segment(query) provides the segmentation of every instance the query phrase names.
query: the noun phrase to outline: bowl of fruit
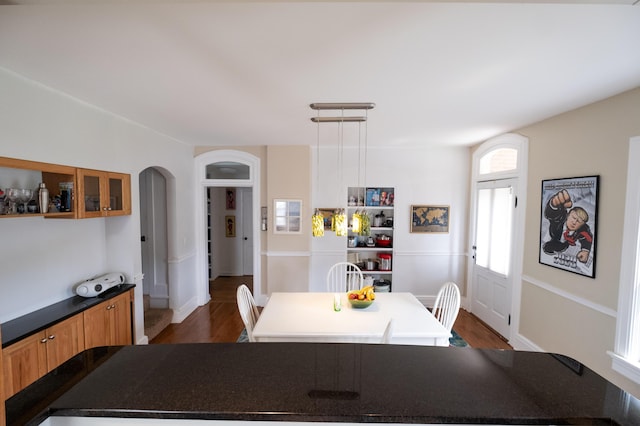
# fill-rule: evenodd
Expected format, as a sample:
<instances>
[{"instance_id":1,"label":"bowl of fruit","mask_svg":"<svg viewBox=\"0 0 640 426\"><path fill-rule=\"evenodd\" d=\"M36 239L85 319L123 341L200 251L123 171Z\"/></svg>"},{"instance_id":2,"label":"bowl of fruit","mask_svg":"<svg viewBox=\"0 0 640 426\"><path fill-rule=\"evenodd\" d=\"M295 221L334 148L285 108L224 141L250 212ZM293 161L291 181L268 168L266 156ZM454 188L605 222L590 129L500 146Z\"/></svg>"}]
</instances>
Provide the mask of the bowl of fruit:
<instances>
[{"instance_id":1,"label":"bowl of fruit","mask_svg":"<svg viewBox=\"0 0 640 426\"><path fill-rule=\"evenodd\" d=\"M372 304L375 299L375 294L372 286L366 286L358 290L352 290L347 293L348 299L350 303L353 308L361 309L366 308Z\"/></svg>"}]
</instances>

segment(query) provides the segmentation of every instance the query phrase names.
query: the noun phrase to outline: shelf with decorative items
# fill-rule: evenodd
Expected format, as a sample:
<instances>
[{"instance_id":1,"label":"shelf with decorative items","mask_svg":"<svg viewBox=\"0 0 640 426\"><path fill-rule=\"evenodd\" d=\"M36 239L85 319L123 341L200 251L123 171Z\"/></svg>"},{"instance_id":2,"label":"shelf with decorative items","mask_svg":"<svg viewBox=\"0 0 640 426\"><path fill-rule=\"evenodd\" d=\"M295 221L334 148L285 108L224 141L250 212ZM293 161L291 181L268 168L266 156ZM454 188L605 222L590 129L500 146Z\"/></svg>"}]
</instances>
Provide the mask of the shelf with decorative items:
<instances>
[{"instance_id":1,"label":"shelf with decorative items","mask_svg":"<svg viewBox=\"0 0 640 426\"><path fill-rule=\"evenodd\" d=\"M347 216L349 223L349 230L347 238L347 260L356 264L360 267L365 277L366 285L374 285L375 291L391 291L393 270L392 265L394 228L393 224L395 192L394 188L386 187L377 188L363 187L348 187Z\"/></svg>"},{"instance_id":2,"label":"shelf with decorative items","mask_svg":"<svg viewBox=\"0 0 640 426\"><path fill-rule=\"evenodd\" d=\"M48 218L75 218L76 205L72 190L76 181L76 168L68 166L45 163L4 157L0 157L0 181L2 185L0 189L0 218L42 216Z\"/></svg>"},{"instance_id":3,"label":"shelf with decorative items","mask_svg":"<svg viewBox=\"0 0 640 426\"><path fill-rule=\"evenodd\" d=\"M91 170L69 166L3 157L0 157L0 218L42 216L46 218L61 218L72 219L131 214L130 174Z\"/></svg>"}]
</instances>

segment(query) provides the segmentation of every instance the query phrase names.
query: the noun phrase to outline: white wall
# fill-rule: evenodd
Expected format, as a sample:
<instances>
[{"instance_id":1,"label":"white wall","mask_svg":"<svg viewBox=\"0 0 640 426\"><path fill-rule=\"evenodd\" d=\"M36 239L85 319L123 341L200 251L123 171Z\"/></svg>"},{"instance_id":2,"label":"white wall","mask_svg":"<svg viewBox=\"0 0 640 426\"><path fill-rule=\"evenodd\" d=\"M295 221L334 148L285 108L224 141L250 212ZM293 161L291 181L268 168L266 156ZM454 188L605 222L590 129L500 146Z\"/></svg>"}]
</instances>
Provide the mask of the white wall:
<instances>
[{"instance_id":1,"label":"white wall","mask_svg":"<svg viewBox=\"0 0 640 426\"><path fill-rule=\"evenodd\" d=\"M132 216L76 220L55 220L39 218L0 218L0 323L72 296L73 285L92 276L111 271L124 272L129 282L134 282L141 274L138 174L147 167L154 166L167 170L175 178L166 182L173 199L167 200L171 211L169 243L170 280L174 308L186 313L194 305L195 291L193 273L194 242L193 205L193 159L192 149L170 138L11 73L0 68L0 155L10 157L74 166L128 173L132 174ZM143 340L142 288L140 284L136 289L136 337ZM9 182L0 181L1 188L8 186Z\"/></svg>"},{"instance_id":2,"label":"white wall","mask_svg":"<svg viewBox=\"0 0 640 426\"><path fill-rule=\"evenodd\" d=\"M614 383L629 391L636 397L640 397L640 385L626 379L611 369L611 359L607 351L614 351L614 344L620 274L620 263L623 237L628 155L630 138L640 134L640 87L624 93L548 119L519 130L519 133L529 138L528 199L526 215L520 325L516 339L512 342L517 349L526 349L532 346L543 351L560 353L576 359ZM541 181L547 179L600 175L597 226L594 233L596 253L595 278L586 277L539 263Z\"/></svg>"},{"instance_id":3,"label":"white wall","mask_svg":"<svg viewBox=\"0 0 640 426\"><path fill-rule=\"evenodd\" d=\"M469 191L470 152L467 147L425 147L393 148L368 147L366 183L363 175L364 163L360 164L361 172L360 185L372 187L395 187L393 281L393 291L407 291L413 293L424 302L430 302L445 281L455 281L466 295L466 246L468 222L467 210ZM319 168L320 174L318 185L317 173L318 163L315 148L313 152L312 191L314 195L313 208L346 207L346 189L343 195L334 189L341 186L340 175L336 171L338 149L334 146L325 146L321 144ZM323 290L327 270L334 262L346 260L346 237L336 237L333 232L326 232L324 238L312 238L312 253L310 277L310 289L319 291ZM428 235L410 233L410 206L419 204L450 205L450 233ZM357 145L344 148L342 187L358 186L358 158Z\"/></svg>"}]
</instances>

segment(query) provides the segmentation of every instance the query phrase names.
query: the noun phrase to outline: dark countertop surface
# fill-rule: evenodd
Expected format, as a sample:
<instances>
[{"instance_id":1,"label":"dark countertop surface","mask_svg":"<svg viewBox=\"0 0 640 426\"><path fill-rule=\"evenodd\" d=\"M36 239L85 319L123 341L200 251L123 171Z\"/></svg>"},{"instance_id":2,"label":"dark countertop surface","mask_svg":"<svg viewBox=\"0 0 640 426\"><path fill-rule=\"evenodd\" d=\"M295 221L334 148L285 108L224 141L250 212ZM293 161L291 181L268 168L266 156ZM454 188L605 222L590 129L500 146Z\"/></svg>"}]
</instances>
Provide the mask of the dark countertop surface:
<instances>
[{"instance_id":1,"label":"dark countertop surface","mask_svg":"<svg viewBox=\"0 0 640 426\"><path fill-rule=\"evenodd\" d=\"M640 401L574 360L546 353L392 345L289 343L202 344L153 345L96 348L81 353L7 401L8 424L36 424L48 416L72 416L231 420L385 423L530 424L577 424L640 425Z\"/></svg>"},{"instance_id":2,"label":"dark countertop surface","mask_svg":"<svg viewBox=\"0 0 640 426\"><path fill-rule=\"evenodd\" d=\"M70 317L91 307L125 292L130 289L136 286L133 284L120 284L109 289L98 296L90 298L75 296L9 321L0 325L2 332L2 348L6 347L34 333L41 331L54 324Z\"/></svg>"}]
</instances>

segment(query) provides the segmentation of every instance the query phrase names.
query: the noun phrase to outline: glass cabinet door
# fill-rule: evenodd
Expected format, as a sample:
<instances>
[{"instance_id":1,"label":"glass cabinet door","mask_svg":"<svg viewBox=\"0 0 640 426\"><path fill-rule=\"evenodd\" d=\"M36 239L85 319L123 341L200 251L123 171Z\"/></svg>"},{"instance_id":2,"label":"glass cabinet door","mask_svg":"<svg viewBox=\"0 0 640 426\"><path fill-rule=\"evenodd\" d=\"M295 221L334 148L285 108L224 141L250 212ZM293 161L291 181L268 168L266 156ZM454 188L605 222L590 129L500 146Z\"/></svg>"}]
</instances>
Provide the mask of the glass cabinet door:
<instances>
[{"instance_id":1,"label":"glass cabinet door","mask_svg":"<svg viewBox=\"0 0 640 426\"><path fill-rule=\"evenodd\" d=\"M79 217L83 218L107 216L122 215L127 215L131 213L130 189L130 175L126 174L108 172L84 169L79 169L78 174L78 179L80 183L80 187L78 193L79 198L78 203Z\"/></svg>"},{"instance_id":2,"label":"glass cabinet door","mask_svg":"<svg viewBox=\"0 0 640 426\"><path fill-rule=\"evenodd\" d=\"M106 215L110 216L115 215L127 215L131 213L130 188L130 175L110 172L105 175L106 198L103 205L106 206Z\"/></svg>"},{"instance_id":3,"label":"glass cabinet door","mask_svg":"<svg viewBox=\"0 0 640 426\"><path fill-rule=\"evenodd\" d=\"M78 218L101 217L103 214L102 209L103 205L102 201L104 196L103 193L104 191L102 181L103 172L92 170L82 169L78 169L78 186L76 195L78 203Z\"/></svg>"},{"instance_id":4,"label":"glass cabinet door","mask_svg":"<svg viewBox=\"0 0 640 426\"><path fill-rule=\"evenodd\" d=\"M83 177L84 187L84 212L101 212L101 202L100 177L93 175L86 175Z\"/></svg>"}]
</instances>

